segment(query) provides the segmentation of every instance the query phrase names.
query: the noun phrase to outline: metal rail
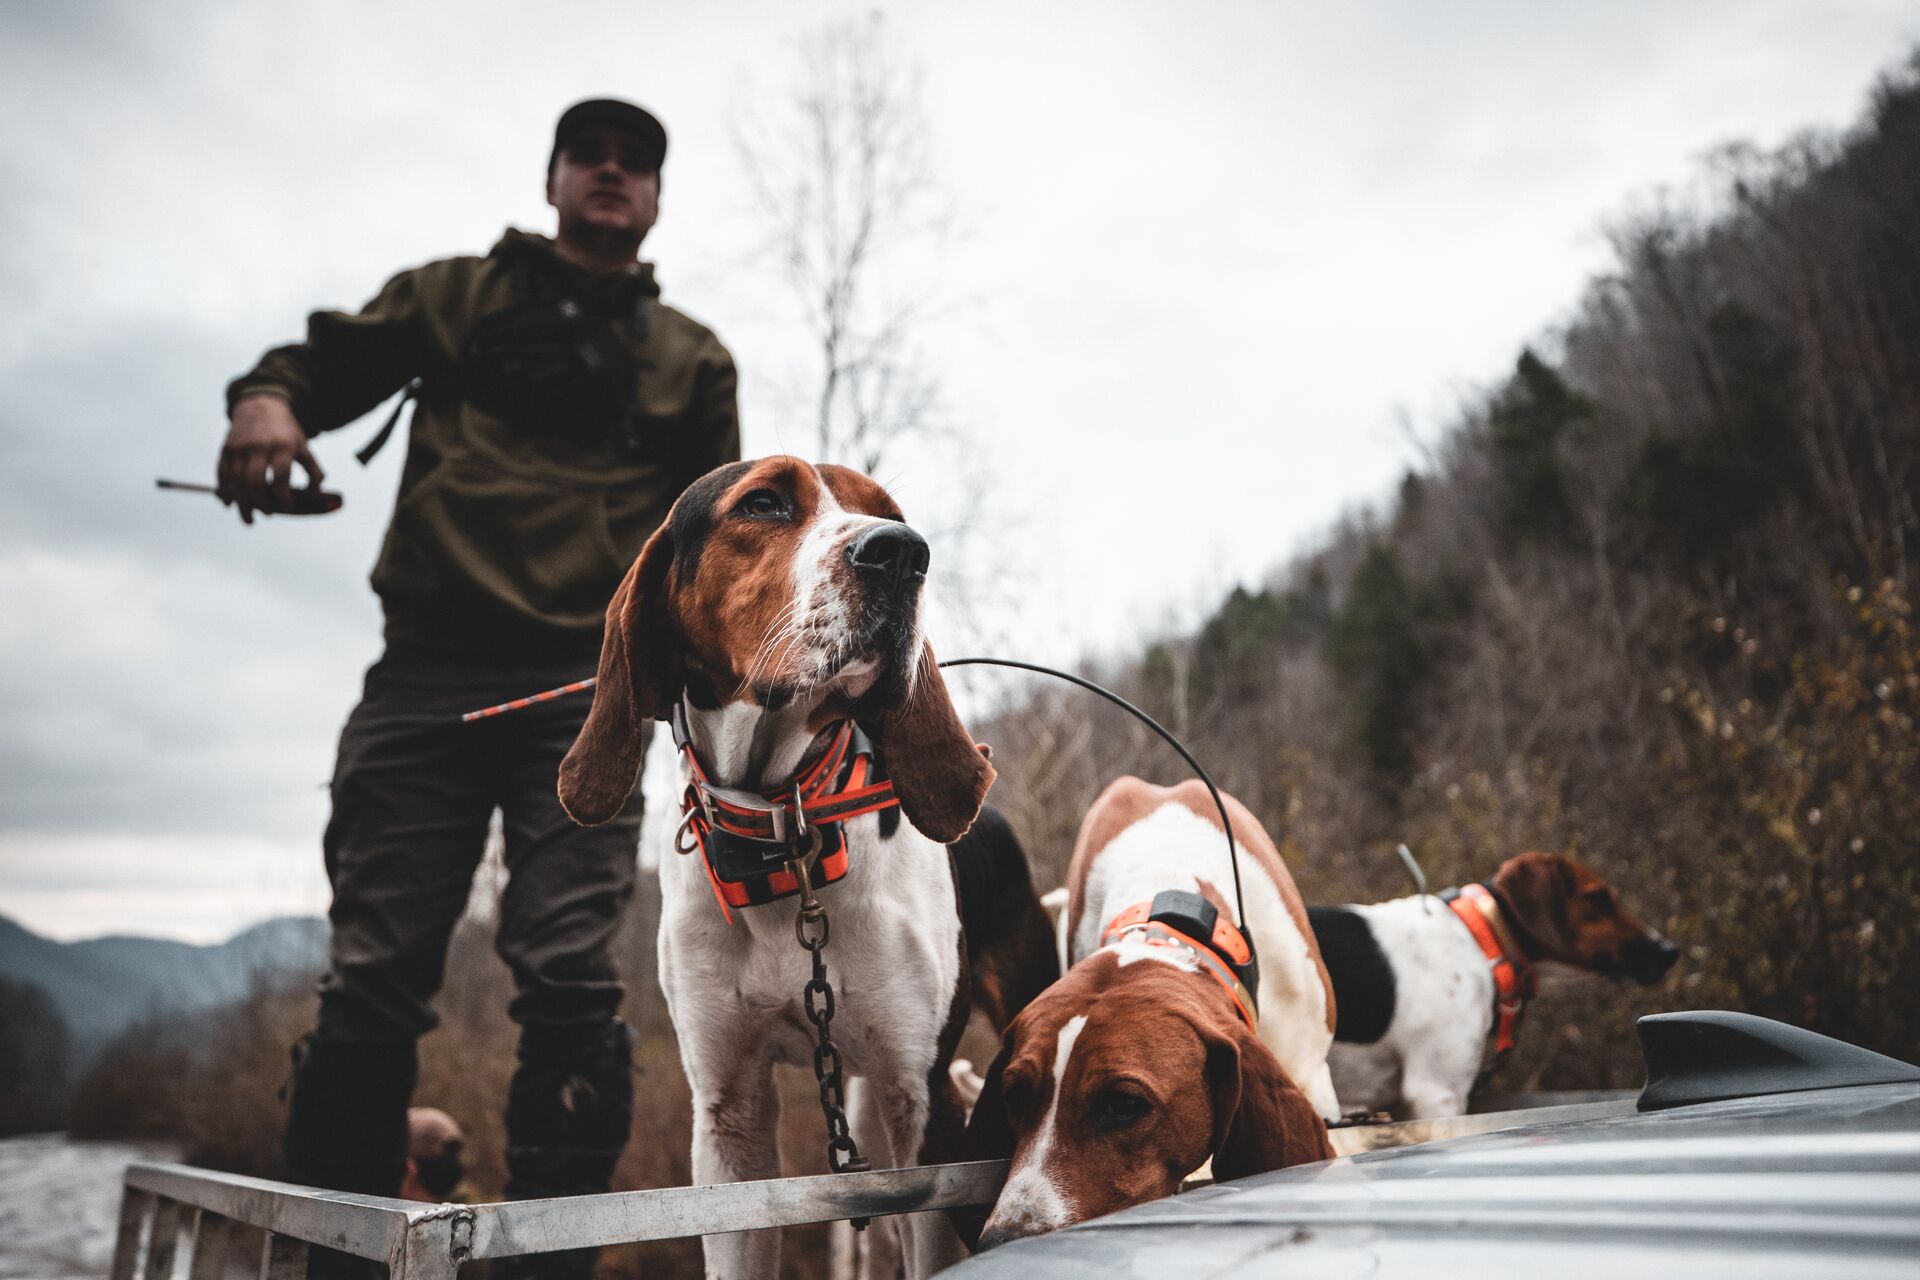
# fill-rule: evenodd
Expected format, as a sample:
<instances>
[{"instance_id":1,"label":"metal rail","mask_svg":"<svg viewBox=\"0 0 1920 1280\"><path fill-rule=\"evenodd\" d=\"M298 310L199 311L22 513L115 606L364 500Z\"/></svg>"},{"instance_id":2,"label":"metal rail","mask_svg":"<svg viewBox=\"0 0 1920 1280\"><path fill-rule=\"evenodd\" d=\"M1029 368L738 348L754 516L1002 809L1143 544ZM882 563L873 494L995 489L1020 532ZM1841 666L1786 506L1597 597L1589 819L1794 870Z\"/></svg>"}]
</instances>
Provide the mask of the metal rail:
<instances>
[{"instance_id":1,"label":"metal rail","mask_svg":"<svg viewBox=\"0 0 1920 1280\"><path fill-rule=\"evenodd\" d=\"M244 1233L261 1233L255 1272L262 1280L305 1280L310 1247L321 1246L387 1266L394 1280L452 1280L463 1262L625 1243L991 1205L1007 1175L1006 1160L476 1205L438 1205L316 1189L170 1164L136 1163L127 1168L111 1280L173 1280L183 1267L186 1280L220 1280L229 1253ZM1633 1113L1631 1094L1602 1101L1414 1122L1335 1128L1330 1135L1339 1156L1530 1124L1592 1119Z\"/></svg>"},{"instance_id":2,"label":"metal rail","mask_svg":"<svg viewBox=\"0 0 1920 1280\"><path fill-rule=\"evenodd\" d=\"M210 1280L221 1275L238 1226L263 1232L256 1272L263 1280L305 1280L310 1247L321 1246L384 1264L395 1280L451 1280L465 1261L727 1232L991 1205L1007 1173L1006 1161L978 1162L564 1198L470 1205L438 1205L329 1191L169 1164L134 1163L127 1168L111 1280L172 1280L184 1249L187 1280Z\"/></svg>"}]
</instances>

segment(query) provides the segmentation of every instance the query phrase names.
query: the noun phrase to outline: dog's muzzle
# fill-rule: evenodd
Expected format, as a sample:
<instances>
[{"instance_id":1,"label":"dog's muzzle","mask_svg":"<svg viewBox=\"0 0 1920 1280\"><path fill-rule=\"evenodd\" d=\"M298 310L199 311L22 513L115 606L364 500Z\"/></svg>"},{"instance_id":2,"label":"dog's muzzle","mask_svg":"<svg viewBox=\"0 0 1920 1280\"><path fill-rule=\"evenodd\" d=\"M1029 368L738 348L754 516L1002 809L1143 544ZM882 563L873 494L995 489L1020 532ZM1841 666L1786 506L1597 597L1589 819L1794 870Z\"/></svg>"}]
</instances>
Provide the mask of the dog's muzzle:
<instances>
[{"instance_id":1,"label":"dog's muzzle","mask_svg":"<svg viewBox=\"0 0 1920 1280\"><path fill-rule=\"evenodd\" d=\"M861 578L882 592L894 603L904 603L911 599L925 579L930 560L930 550L924 538L907 525L888 521L868 529L850 542L845 550L848 563Z\"/></svg>"},{"instance_id":2,"label":"dog's muzzle","mask_svg":"<svg viewBox=\"0 0 1920 1280\"><path fill-rule=\"evenodd\" d=\"M1673 967L1679 956L1678 948L1666 939L1657 937L1633 938L1621 950L1621 963L1627 974L1636 981L1645 985L1656 983Z\"/></svg>"}]
</instances>

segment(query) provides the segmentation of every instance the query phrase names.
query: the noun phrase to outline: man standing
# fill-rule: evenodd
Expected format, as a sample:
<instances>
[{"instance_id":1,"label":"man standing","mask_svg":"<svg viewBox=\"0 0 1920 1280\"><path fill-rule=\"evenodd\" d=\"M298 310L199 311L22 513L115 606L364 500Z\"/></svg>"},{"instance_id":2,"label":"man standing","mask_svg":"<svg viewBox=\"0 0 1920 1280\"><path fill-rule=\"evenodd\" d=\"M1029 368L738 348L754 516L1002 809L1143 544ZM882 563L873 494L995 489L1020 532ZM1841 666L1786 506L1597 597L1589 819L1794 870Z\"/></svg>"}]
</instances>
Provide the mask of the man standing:
<instances>
[{"instance_id":1,"label":"man standing","mask_svg":"<svg viewBox=\"0 0 1920 1280\"><path fill-rule=\"evenodd\" d=\"M652 269L637 254L657 215L666 132L651 114L629 103L600 98L569 107L557 125L545 192L559 219L554 239L509 230L487 256L445 259L399 273L360 313L315 312L305 342L275 349L227 389L231 427L219 459L219 490L243 519L289 509L295 462L318 484L309 438L349 422L406 385L417 400L396 507L371 580L384 606L386 647L341 735L323 850L333 890L331 971L321 983L318 1025L297 1049L285 1142L286 1176L303 1184L389 1196L398 1193L408 1158L407 1108L416 1073L415 1040L436 1022L430 1008L495 808L502 811L508 881L501 900L497 946L516 983L510 1011L522 1030L505 1122L511 1198L604 1191L630 1128L629 1032L616 1015L623 992L608 947L634 884L639 804L602 828L575 827L556 801L555 772L583 722L587 698L568 698L466 725L459 713L590 675L596 667L606 605L624 572L687 482L739 454L734 364L712 332L659 301Z\"/></svg>"}]
</instances>

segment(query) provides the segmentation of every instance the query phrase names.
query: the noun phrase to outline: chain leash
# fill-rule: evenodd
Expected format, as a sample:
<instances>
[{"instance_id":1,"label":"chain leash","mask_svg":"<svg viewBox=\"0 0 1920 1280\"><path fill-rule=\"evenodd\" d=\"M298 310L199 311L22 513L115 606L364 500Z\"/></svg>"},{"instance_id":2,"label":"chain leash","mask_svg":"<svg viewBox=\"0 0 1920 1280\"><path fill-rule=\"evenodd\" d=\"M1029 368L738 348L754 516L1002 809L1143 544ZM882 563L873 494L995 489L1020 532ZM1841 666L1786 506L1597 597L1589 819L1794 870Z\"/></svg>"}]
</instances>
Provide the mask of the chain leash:
<instances>
[{"instance_id":1,"label":"chain leash","mask_svg":"<svg viewBox=\"0 0 1920 1280\"><path fill-rule=\"evenodd\" d=\"M844 1078L841 1056L830 1035L830 1024L835 1012L835 998L822 957L831 933L826 910L816 897L810 878L818 850L789 861L787 868L799 885L800 907L794 927L798 944L810 954L813 975L802 991L806 1014L819 1037L812 1058L827 1133L826 1152L830 1168L836 1173L867 1171L871 1164L858 1151L845 1111ZM864 1220L858 1220L855 1227L864 1226Z\"/></svg>"}]
</instances>

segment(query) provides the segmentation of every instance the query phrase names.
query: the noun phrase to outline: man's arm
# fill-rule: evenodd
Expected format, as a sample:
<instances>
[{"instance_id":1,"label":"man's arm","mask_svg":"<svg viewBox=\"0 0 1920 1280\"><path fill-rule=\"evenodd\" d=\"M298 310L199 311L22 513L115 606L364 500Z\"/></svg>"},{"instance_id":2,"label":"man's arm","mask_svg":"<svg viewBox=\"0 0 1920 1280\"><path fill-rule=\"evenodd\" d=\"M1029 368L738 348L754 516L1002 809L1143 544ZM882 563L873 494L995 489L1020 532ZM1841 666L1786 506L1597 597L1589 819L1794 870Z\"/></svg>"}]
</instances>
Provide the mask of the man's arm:
<instances>
[{"instance_id":1,"label":"man's arm","mask_svg":"<svg viewBox=\"0 0 1920 1280\"><path fill-rule=\"evenodd\" d=\"M696 383L692 406L675 482L680 491L716 467L739 460L741 456L740 433L737 405L737 374L731 355L716 341L712 341L710 356L703 361Z\"/></svg>"},{"instance_id":2,"label":"man's arm","mask_svg":"<svg viewBox=\"0 0 1920 1280\"><path fill-rule=\"evenodd\" d=\"M418 270L398 274L357 314L317 311L310 317L307 341L269 350L254 369L234 380L227 389L230 426L217 463L217 484L222 498L250 525L255 511L268 514L290 508L294 462L306 472L309 487L317 487L325 476L308 447L308 438L358 418L423 370L431 350L419 301Z\"/></svg>"}]
</instances>

